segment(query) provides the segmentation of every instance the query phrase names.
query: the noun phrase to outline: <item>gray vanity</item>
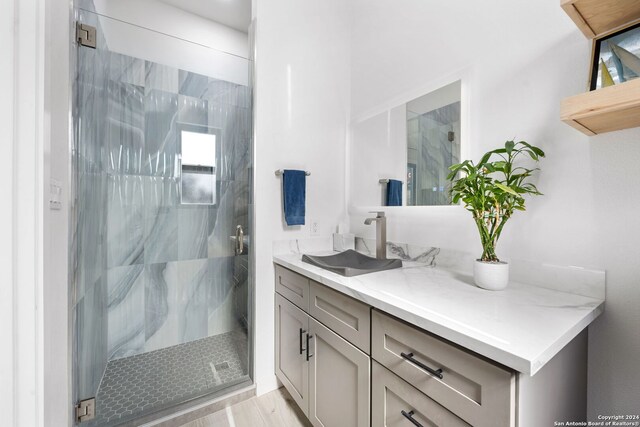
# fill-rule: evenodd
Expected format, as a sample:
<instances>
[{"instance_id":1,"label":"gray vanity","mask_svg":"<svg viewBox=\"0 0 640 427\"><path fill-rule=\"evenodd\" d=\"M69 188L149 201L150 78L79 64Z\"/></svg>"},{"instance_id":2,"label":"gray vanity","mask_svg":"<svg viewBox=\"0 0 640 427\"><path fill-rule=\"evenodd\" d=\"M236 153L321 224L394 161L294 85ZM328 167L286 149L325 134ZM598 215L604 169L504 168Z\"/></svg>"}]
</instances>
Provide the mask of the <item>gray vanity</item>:
<instances>
[{"instance_id":1,"label":"gray vanity","mask_svg":"<svg viewBox=\"0 0 640 427\"><path fill-rule=\"evenodd\" d=\"M302 262L299 254L275 255L276 374L314 426L330 427L367 426L537 426L553 425L553 421L582 420L586 412L586 383L587 325L602 312L604 300L513 283L508 291L495 293L475 288L458 275L433 268L409 267L351 278L343 277Z\"/></svg>"},{"instance_id":2,"label":"gray vanity","mask_svg":"<svg viewBox=\"0 0 640 427\"><path fill-rule=\"evenodd\" d=\"M370 307L278 265L276 271L276 373L296 402L314 425L353 426L369 426L370 365Z\"/></svg>"}]
</instances>

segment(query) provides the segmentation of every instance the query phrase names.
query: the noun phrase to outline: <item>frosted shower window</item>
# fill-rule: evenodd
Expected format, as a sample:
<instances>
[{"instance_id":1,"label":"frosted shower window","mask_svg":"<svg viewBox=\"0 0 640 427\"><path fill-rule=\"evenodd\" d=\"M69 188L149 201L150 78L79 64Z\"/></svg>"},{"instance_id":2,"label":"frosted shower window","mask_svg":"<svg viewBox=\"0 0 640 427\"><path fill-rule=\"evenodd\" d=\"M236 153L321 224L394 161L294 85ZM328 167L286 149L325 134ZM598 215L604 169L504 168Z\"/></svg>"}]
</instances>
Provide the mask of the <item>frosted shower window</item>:
<instances>
[{"instance_id":1,"label":"frosted shower window","mask_svg":"<svg viewBox=\"0 0 640 427\"><path fill-rule=\"evenodd\" d=\"M216 203L216 134L203 133L181 130L182 164L181 199L182 204L203 204L212 205Z\"/></svg>"}]
</instances>

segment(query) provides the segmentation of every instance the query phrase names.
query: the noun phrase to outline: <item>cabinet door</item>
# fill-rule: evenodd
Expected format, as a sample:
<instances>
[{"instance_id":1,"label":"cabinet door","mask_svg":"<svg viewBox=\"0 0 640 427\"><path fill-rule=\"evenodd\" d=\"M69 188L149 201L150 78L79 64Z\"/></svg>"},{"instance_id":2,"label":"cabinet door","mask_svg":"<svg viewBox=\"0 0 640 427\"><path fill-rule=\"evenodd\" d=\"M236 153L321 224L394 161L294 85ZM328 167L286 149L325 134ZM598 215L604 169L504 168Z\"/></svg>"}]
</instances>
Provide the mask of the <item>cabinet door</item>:
<instances>
[{"instance_id":1,"label":"cabinet door","mask_svg":"<svg viewBox=\"0 0 640 427\"><path fill-rule=\"evenodd\" d=\"M370 358L364 353L312 318L309 318L309 331L311 338L309 346L310 356L309 362L310 380L309 418L312 424L317 427L370 427Z\"/></svg>"},{"instance_id":2,"label":"cabinet door","mask_svg":"<svg viewBox=\"0 0 640 427\"><path fill-rule=\"evenodd\" d=\"M308 399L309 373L304 346L306 345L306 335L308 331L309 321L309 316L282 296L276 294L276 331L276 375L284 385L303 412L308 416Z\"/></svg>"}]
</instances>

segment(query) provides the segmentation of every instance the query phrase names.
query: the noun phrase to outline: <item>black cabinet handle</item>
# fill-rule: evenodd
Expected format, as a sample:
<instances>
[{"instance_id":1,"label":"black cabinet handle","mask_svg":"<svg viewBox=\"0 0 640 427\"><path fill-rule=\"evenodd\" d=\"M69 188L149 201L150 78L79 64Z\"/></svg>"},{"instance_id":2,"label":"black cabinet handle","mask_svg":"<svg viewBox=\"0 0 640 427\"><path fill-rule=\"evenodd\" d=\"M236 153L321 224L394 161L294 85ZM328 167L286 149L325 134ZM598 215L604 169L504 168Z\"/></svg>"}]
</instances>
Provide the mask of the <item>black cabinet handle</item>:
<instances>
[{"instance_id":1,"label":"black cabinet handle","mask_svg":"<svg viewBox=\"0 0 640 427\"><path fill-rule=\"evenodd\" d=\"M423 427L423 425L413 418L414 412L414 411L407 412L403 410L401 410L401 414L413 424L414 426L419 427Z\"/></svg>"},{"instance_id":2,"label":"black cabinet handle","mask_svg":"<svg viewBox=\"0 0 640 427\"><path fill-rule=\"evenodd\" d=\"M443 379L442 369L439 369L435 370L425 365L413 357L413 353L408 353L408 354L403 352L401 355L403 358L409 361L419 367L425 370L440 379Z\"/></svg>"},{"instance_id":3,"label":"black cabinet handle","mask_svg":"<svg viewBox=\"0 0 640 427\"><path fill-rule=\"evenodd\" d=\"M301 327L299 330L299 354L302 355L304 350L305 350L303 347L303 334L307 332L302 329Z\"/></svg>"},{"instance_id":4,"label":"black cabinet handle","mask_svg":"<svg viewBox=\"0 0 640 427\"><path fill-rule=\"evenodd\" d=\"M309 342L311 341L309 340L315 338L311 335L307 334L306 337L306 361L309 361L310 358L314 356L310 354L309 353L309 349L310 347Z\"/></svg>"}]
</instances>

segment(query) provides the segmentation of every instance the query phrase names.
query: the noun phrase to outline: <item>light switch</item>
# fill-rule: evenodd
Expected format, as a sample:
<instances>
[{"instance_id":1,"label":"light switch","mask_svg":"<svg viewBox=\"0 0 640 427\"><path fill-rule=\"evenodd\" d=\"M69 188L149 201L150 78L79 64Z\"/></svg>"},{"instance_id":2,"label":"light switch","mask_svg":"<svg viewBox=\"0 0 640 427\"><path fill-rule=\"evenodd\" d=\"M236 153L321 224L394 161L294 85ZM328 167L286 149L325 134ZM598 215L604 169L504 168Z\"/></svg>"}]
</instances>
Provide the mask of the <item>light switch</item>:
<instances>
[{"instance_id":1,"label":"light switch","mask_svg":"<svg viewBox=\"0 0 640 427\"><path fill-rule=\"evenodd\" d=\"M62 210L62 202L61 198L62 192L62 187L60 182L51 178L50 185L50 190L49 205L51 210Z\"/></svg>"}]
</instances>

